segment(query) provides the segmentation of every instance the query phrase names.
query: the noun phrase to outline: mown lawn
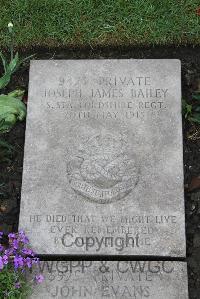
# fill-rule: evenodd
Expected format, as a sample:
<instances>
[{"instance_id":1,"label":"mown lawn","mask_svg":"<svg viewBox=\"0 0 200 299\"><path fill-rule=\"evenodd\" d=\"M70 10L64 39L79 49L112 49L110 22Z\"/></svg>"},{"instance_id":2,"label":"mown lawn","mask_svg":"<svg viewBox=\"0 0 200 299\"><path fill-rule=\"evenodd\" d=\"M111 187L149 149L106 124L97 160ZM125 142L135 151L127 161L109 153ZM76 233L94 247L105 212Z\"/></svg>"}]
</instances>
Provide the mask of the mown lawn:
<instances>
[{"instance_id":1,"label":"mown lawn","mask_svg":"<svg viewBox=\"0 0 200 299\"><path fill-rule=\"evenodd\" d=\"M13 21L15 26L16 40L16 45L24 48L34 46L56 47L57 46L63 47L78 46L78 47L90 45L92 46L99 45L105 46L110 45L137 45L174 44L178 45L183 44L200 44L200 17L196 11L200 5L200 0L165 0L161 1L149 0L0 0L0 46L4 48L8 37L6 27L8 22Z\"/></svg>"}]
</instances>

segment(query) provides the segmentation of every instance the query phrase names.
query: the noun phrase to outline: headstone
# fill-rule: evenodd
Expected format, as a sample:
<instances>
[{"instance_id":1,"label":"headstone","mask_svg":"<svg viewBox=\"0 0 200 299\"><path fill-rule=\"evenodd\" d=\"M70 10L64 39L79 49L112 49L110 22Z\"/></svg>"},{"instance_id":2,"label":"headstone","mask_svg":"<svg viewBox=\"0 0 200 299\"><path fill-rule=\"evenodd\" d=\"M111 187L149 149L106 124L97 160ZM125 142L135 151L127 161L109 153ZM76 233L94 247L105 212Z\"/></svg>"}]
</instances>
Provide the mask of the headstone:
<instances>
[{"instance_id":1,"label":"headstone","mask_svg":"<svg viewBox=\"0 0 200 299\"><path fill-rule=\"evenodd\" d=\"M140 261L88 261L47 261L41 263L40 270L34 273L40 272L44 275L45 279L43 283L33 288L34 292L29 299L48 299L52 298L89 299L100 299L105 298L114 299L140 299L144 298L157 299L188 299L187 274L187 270L186 263L181 262L153 261L146 262Z\"/></svg>"},{"instance_id":2,"label":"headstone","mask_svg":"<svg viewBox=\"0 0 200 299\"><path fill-rule=\"evenodd\" d=\"M181 69L179 60L123 60L83 60L35 61L31 62L27 121L20 220L20 228L26 231L36 252L40 254L127 255L185 257L185 230L183 184L182 137L181 114Z\"/></svg>"}]
</instances>

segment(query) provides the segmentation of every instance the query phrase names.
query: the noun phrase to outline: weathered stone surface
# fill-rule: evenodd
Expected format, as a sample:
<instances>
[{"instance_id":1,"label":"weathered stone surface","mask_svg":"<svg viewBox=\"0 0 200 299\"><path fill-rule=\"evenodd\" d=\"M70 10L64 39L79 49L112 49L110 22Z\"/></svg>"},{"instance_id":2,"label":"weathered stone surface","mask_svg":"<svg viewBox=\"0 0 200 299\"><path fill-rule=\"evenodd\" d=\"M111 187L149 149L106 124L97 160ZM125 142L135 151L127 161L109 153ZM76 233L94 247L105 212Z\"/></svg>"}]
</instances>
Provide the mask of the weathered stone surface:
<instances>
[{"instance_id":1,"label":"weathered stone surface","mask_svg":"<svg viewBox=\"0 0 200 299\"><path fill-rule=\"evenodd\" d=\"M178 262L133 261L68 261L51 262L41 262L41 267L42 271L36 271L44 273L45 281L34 289L34 293L29 297L32 299L66 298L75 299L81 298L90 299L110 298L121 299L140 299L144 298L157 299L188 299L187 274L187 268L186 263Z\"/></svg>"},{"instance_id":2,"label":"weathered stone surface","mask_svg":"<svg viewBox=\"0 0 200 299\"><path fill-rule=\"evenodd\" d=\"M25 152L20 221L20 225L28 234L35 250L41 254L86 254L180 256L185 256L185 228L183 190L182 133L181 122L181 80L180 60L67 60L65 61L33 61L31 65Z\"/></svg>"}]
</instances>

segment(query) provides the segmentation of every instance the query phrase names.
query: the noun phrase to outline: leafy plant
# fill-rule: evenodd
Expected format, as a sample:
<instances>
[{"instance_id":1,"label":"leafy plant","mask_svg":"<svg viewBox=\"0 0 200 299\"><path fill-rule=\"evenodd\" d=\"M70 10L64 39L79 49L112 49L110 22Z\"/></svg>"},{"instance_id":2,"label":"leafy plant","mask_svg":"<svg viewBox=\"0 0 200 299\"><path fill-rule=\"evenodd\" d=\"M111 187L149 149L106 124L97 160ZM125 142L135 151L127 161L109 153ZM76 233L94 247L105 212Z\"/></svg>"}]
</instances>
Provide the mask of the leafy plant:
<instances>
[{"instance_id":1,"label":"leafy plant","mask_svg":"<svg viewBox=\"0 0 200 299\"><path fill-rule=\"evenodd\" d=\"M14 126L17 121L18 120L22 121L26 116L26 107L24 103L23 104L22 99L24 92L20 90L17 90L12 92L7 95L2 94L1 96L0 94L0 134L5 133L9 131Z\"/></svg>"},{"instance_id":2,"label":"leafy plant","mask_svg":"<svg viewBox=\"0 0 200 299\"><path fill-rule=\"evenodd\" d=\"M26 105L22 102L22 98L24 91L16 90L6 95L1 93L0 97L0 134L8 132L15 124L18 120L21 121L26 117ZM1 51L0 53L0 57L3 65L4 73L0 79L0 89L4 89L9 83L11 79L12 74L17 71L20 66L26 61L30 59L33 55L30 56L23 59L20 59L18 52L14 55L14 37L13 24L9 22L8 27L10 38L10 57L8 60Z\"/></svg>"},{"instance_id":3,"label":"leafy plant","mask_svg":"<svg viewBox=\"0 0 200 299\"><path fill-rule=\"evenodd\" d=\"M39 259L35 257L35 255L28 245L29 241L24 232L19 230L19 233L10 233L8 236L8 247L6 247L1 244L0 245L0 299L22 299L26 298L31 291L33 281L37 283L41 283L44 279L41 274L36 274L32 282L27 281L26 274L26 269L31 269L34 265L39 263ZM4 234L0 231L0 238L1 240Z\"/></svg>"},{"instance_id":4,"label":"leafy plant","mask_svg":"<svg viewBox=\"0 0 200 299\"><path fill-rule=\"evenodd\" d=\"M182 113L185 118L185 119L189 119L190 115L191 117L192 111L192 105L187 103L185 99L182 99Z\"/></svg>"},{"instance_id":5,"label":"leafy plant","mask_svg":"<svg viewBox=\"0 0 200 299\"><path fill-rule=\"evenodd\" d=\"M2 52L0 52L0 56L3 66L4 70L4 74L3 75L0 79L0 89L2 89L6 87L9 83L14 72L16 72L21 65L28 60L34 56L32 55L23 59L20 59L18 52L14 55L14 39L13 24L11 23L8 24L9 33L11 38L10 47L10 58L8 61Z\"/></svg>"},{"instance_id":6,"label":"leafy plant","mask_svg":"<svg viewBox=\"0 0 200 299\"><path fill-rule=\"evenodd\" d=\"M188 104L183 98L182 103L182 109L184 117L190 121L193 122L200 124L200 93L195 93L197 94L193 94L192 99L192 103L190 104Z\"/></svg>"}]
</instances>

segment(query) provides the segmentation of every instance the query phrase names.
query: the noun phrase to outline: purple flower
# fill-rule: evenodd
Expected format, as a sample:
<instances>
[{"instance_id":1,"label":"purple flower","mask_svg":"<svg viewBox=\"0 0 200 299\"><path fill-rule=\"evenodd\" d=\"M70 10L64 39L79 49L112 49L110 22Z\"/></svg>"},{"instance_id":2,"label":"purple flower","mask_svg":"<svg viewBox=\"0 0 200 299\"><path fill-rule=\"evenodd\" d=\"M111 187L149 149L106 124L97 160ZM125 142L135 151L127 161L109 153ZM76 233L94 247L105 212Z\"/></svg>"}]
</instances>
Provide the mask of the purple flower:
<instances>
[{"instance_id":1,"label":"purple flower","mask_svg":"<svg viewBox=\"0 0 200 299\"><path fill-rule=\"evenodd\" d=\"M15 256L14 259L14 263L15 269L17 269L23 267L24 263L24 260L22 256Z\"/></svg>"},{"instance_id":2,"label":"purple flower","mask_svg":"<svg viewBox=\"0 0 200 299\"><path fill-rule=\"evenodd\" d=\"M2 270L4 266L3 259L0 255L0 270Z\"/></svg>"},{"instance_id":3,"label":"purple flower","mask_svg":"<svg viewBox=\"0 0 200 299\"><path fill-rule=\"evenodd\" d=\"M13 255L13 248L9 248L5 250L5 254L8 256Z\"/></svg>"},{"instance_id":4,"label":"purple flower","mask_svg":"<svg viewBox=\"0 0 200 299\"><path fill-rule=\"evenodd\" d=\"M19 241L16 239L14 239L12 243L13 248L16 250L19 248Z\"/></svg>"},{"instance_id":5,"label":"purple flower","mask_svg":"<svg viewBox=\"0 0 200 299\"><path fill-rule=\"evenodd\" d=\"M12 266L12 270L18 271L22 274L23 272L24 274L27 269L27 268L31 268L34 264L38 264L39 262L39 258L35 257L35 253L32 249L28 247L29 240L28 239L23 231L19 231L18 233L9 233L8 237L9 239L9 246L10 247L6 248L1 244L0 245L0 272L4 267L4 266L8 264L8 265ZM41 283L44 279L43 275L39 274L35 276L35 279L37 283ZM19 281L15 281L14 284L15 288L17 289L21 288L21 285ZM2 238L3 234L4 233L0 232L0 239Z\"/></svg>"},{"instance_id":6,"label":"purple flower","mask_svg":"<svg viewBox=\"0 0 200 299\"><path fill-rule=\"evenodd\" d=\"M44 276L41 274L39 274L35 276L35 279L37 283L42 283L44 280Z\"/></svg>"},{"instance_id":7,"label":"purple flower","mask_svg":"<svg viewBox=\"0 0 200 299\"><path fill-rule=\"evenodd\" d=\"M5 254L2 258L4 265L8 264L8 256L6 255Z\"/></svg>"},{"instance_id":8,"label":"purple flower","mask_svg":"<svg viewBox=\"0 0 200 299\"><path fill-rule=\"evenodd\" d=\"M32 267L32 259L29 257L28 256L25 260L25 263L29 269L30 268Z\"/></svg>"},{"instance_id":9,"label":"purple flower","mask_svg":"<svg viewBox=\"0 0 200 299\"><path fill-rule=\"evenodd\" d=\"M9 233L8 235L9 239L15 239L16 238L16 234L14 233Z\"/></svg>"},{"instance_id":10,"label":"purple flower","mask_svg":"<svg viewBox=\"0 0 200 299\"><path fill-rule=\"evenodd\" d=\"M8 264L8 258L5 254L4 256L0 256L0 269L1 271L4 267L4 265Z\"/></svg>"},{"instance_id":11,"label":"purple flower","mask_svg":"<svg viewBox=\"0 0 200 299\"><path fill-rule=\"evenodd\" d=\"M27 244L29 243L29 240L26 236L24 232L25 231L19 231L18 236L19 234L19 239L22 243Z\"/></svg>"},{"instance_id":12,"label":"purple flower","mask_svg":"<svg viewBox=\"0 0 200 299\"><path fill-rule=\"evenodd\" d=\"M28 248L24 248L23 247L22 252L26 255L34 256L35 255L32 249Z\"/></svg>"},{"instance_id":13,"label":"purple flower","mask_svg":"<svg viewBox=\"0 0 200 299\"><path fill-rule=\"evenodd\" d=\"M25 232L23 230L19 230L18 234L21 236L25 236Z\"/></svg>"},{"instance_id":14,"label":"purple flower","mask_svg":"<svg viewBox=\"0 0 200 299\"><path fill-rule=\"evenodd\" d=\"M18 281L15 285L15 288L18 289L21 287L20 281L19 283Z\"/></svg>"},{"instance_id":15,"label":"purple flower","mask_svg":"<svg viewBox=\"0 0 200 299\"><path fill-rule=\"evenodd\" d=\"M33 258L32 261L33 264L38 264L39 262L39 258Z\"/></svg>"}]
</instances>

